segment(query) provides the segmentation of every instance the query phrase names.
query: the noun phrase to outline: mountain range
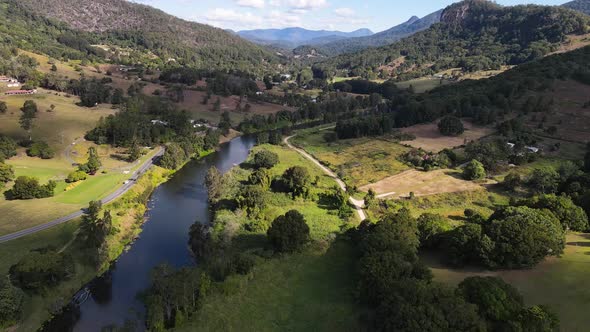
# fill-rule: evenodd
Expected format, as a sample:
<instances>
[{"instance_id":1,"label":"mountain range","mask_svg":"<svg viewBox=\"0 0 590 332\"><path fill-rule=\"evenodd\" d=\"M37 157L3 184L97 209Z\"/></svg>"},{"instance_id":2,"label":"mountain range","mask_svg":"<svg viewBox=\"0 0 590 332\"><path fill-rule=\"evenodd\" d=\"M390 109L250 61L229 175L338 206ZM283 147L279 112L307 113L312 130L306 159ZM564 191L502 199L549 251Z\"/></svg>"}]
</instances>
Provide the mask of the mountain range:
<instances>
[{"instance_id":1,"label":"mountain range","mask_svg":"<svg viewBox=\"0 0 590 332\"><path fill-rule=\"evenodd\" d=\"M96 44L114 45L142 50L154 54L164 61L171 58L181 64L206 68L244 70L253 72L261 70L265 64L276 62L276 56L271 52L263 48L226 31L203 24L186 21L149 6L122 0L95 0L91 1L73 0L0 0L0 4L5 5L9 14L7 19L13 19L17 23L23 20L9 13L14 12L26 19L34 17L38 24L48 24L47 18L63 23L70 29L85 33L84 41ZM60 38L59 31L39 27L39 31L55 31L53 38ZM4 31L10 31L12 27L7 25ZM4 20L0 25L7 24Z\"/></svg>"},{"instance_id":2,"label":"mountain range","mask_svg":"<svg viewBox=\"0 0 590 332\"><path fill-rule=\"evenodd\" d=\"M407 21L401 24L384 31L368 36L358 37L343 39L322 44L307 43L316 49L319 53L330 56L346 53L358 52L370 47L377 47L391 44L401 39L412 35L417 32L422 31L430 27L431 25L439 22L442 11L440 10L421 18L414 16Z\"/></svg>"},{"instance_id":3,"label":"mountain range","mask_svg":"<svg viewBox=\"0 0 590 332\"><path fill-rule=\"evenodd\" d=\"M451 68L461 68L467 71L474 71L488 69L498 69L504 65L516 65L540 58L551 52L557 51L561 45L567 41L569 35L583 34L587 33L590 25L590 16L566 8L533 5L504 7L485 0L466 0L447 7L440 16L440 23L434 24L429 28L388 46L367 49L363 51L329 58L316 66L331 72L339 71L351 76L358 76L406 79L432 74Z\"/></svg>"},{"instance_id":4,"label":"mountain range","mask_svg":"<svg viewBox=\"0 0 590 332\"><path fill-rule=\"evenodd\" d=\"M333 31L323 30L309 30L297 27L292 28L276 29L268 29L248 30L238 31L236 34L243 38L259 44L266 45L283 46L286 48L294 48L301 45L308 44L322 44L338 40L357 37L364 37L373 35L372 31L368 29L360 29L350 32Z\"/></svg>"}]
</instances>

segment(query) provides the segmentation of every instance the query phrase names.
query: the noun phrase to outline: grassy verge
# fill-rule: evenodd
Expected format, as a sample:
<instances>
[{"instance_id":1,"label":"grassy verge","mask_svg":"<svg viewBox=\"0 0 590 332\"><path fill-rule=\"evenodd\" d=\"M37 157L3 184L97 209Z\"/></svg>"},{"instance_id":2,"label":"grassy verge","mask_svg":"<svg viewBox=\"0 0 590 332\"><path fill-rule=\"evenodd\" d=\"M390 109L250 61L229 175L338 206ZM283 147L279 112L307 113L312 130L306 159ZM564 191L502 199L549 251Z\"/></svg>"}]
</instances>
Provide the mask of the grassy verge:
<instances>
[{"instance_id":1,"label":"grassy verge","mask_svg":"<svg viewBox=\"0 0 590 332\"><path fill-rule=\"evenodd\" d=\"M349 242L335 241L330 248L311 247L305 252L268 260L259 263L248 276L232 276L224 284L224 288L207 298L202 308L190 323L178 331L359 331L359 309L355 306L352 291L355 285L354 270L355 252Z\"/></svg>"}]
</instances>

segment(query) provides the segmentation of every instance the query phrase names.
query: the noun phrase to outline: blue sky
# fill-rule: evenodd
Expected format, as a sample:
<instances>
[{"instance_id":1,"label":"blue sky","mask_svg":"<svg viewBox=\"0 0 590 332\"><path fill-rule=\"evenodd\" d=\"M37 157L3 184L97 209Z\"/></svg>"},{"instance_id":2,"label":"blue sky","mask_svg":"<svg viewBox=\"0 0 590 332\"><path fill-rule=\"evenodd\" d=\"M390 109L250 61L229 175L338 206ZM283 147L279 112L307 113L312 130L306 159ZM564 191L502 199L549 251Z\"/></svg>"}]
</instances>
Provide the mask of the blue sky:
<instances>
[{"instance_id":1,"label":"blue sky","mask_svg":"<svg viewBox=\"0 0 590 332\"><path fill-rule=\"evenodd\" d=\"M347 0L135 0L161 9L178 17L227 29L239 30L263 28L280 28L297 26L312 29L324 29L350 31L360 28L368 28L376 32L384 30L403 22L414 15L422 17L457 1L449 0ZM512 0L497 0L496 2L503 5L513 5L531 3L547 5L559 5L569 0L530 0L526 1Z\"/></svg>"}]
</instances>

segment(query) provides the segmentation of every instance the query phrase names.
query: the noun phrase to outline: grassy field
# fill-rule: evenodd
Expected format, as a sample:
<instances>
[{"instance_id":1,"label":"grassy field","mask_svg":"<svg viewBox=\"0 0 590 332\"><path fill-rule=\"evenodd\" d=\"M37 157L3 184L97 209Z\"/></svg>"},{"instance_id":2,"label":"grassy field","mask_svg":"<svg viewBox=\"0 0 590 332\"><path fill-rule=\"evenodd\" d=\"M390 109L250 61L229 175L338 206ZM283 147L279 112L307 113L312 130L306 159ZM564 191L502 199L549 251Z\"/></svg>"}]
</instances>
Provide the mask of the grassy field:
<instances>
[{"instance_id":1,"label":"grassy field","mask_svg":"<svg viewBox=\"0 0 590 332\"><path fill-rule=\"evenodd\" d=\"M345 222L337 215L337 211L331 210L320 204L317 200L319 195L333 188L337 184L332 178L326 175L316 166L296 152L286 147L268 145L264 145L253 148L252 154L262 149L268 150L278 154L280 162L270 170L271 177L279 177L289 168L296 165L305 167L308 171L312 179L319 176L319 182L311 188L311 195L315 200L306 200L300 199L294 200L288 195L284 193L280 193L268 192L266 198L267 206L264 212L264 219L270 224L277 217L284 214L290 210L295 209L304 215L309 226L312 237L318 239L324 238L330 234L339 233ZM235 190L238 182L247 180L251 170L240 168L234 168L228 177L234 184L234 188L228 190L228 198L235 198Z\"/></svg>"},{"instance_id":2,"label":"grassy field","mask_svg":"<svg viewBox=\"0 0 590 332\"><path fill-rule=\"evenodd\" d=\"M477 126L468 121L463 121L465 129L465 131L462 135L456 136L445 136L441 134L438 128L438 123L432 123L416 125L402 129L402 132L414 135L417 139L410 141L404 141L403 143L417 148L421 148L427 151L438 152L446 148L454 148L472 141L476 141L486 136L491 135L495 131L493 128Z\"/></svg>"},{"instance_id":3,"label":"grassy field","mask_svg":"<svg viewBox=\"0 0 590 332\"><path fill-rule=\"evenodd\" d=\"M408 89L411 85L416 93L422 93L433 89L440 86L441 86L453 83L445 79L436 78L430 77L424 77L396 83L397 87L401 89Z\"/></svg>"},{"instance_id":4,"label":"grassy field","mask_svg":"<svg viewBox=\"0 0 590 332\"><path fill-rule=\"evenodd\" d=\"M320 130L315 129L300 131L291 141L296 145L302 148L339 174L342 179L353 186L361 186L381 180L409 169L409 167L401 162L397 158L410 149L386 138L367 138L340 140L333 142L328 142L323 138L330 130Z\"/></svg>"},{"instance_id":5,"label":"grassy field","mask_svg":"<svg viewBox=\"0 0 590 332\"><path fill-rule=\"evenodd\" d=\"M528 305L541 304L549 305L559 316L561 323L561 330L568 332L586 331L590 322L590 317L587 312L590 301L590 288L588 288L588 277L590 273L590 234L568 234L567 239L567 245L564 255L559 258L550 258L530 270L489 271L461 269L451 269L441 265L436 257L428 256L423 259L431 267L436 280L455 285L462 281L466 277L478 275L487 275L500 277L514 286L520 291Z\"/></svg>"},{"instance_id":6,"label":"grassy field","mask_svg":"<svg viewBox=\"0 0 590 332\"><path fill-rule=\"evenodd\" d=\"M326 175L316 166L293 150L280 146L264 145L253 148L252 154L264 149L278 154L280 162L270 170L271 177L278 177L287 169L293 166L304 166L313 178L319 176L319 182L311 188L310 198L293 200L288 194L268 191L266 195L267 206L259 219L270 221L294 208L303 214L310 229L312 243L300 253L277 256L269 259L257 258L257 264L247 276L233 275L221 284L216 284L216 291L205 299L201 308L186 326L181 327L179 331L358 331L360 311L353 297L355 284L355 250L348 241L334 240L344 227L356 226L356 222L342 220L335 211L321 204L318 196L336 185L335 181ZM239 182L243 183L251 172L246 163L243 167L236 167L224 177L224 198L234 198ZM265 231L253 232L241 231L234 238L234 245L242 250L258 248L265 243ZM242 212L218 211L218 218L227 219L229 213L241 223L249 222Z\"/></svg>"},{"instance_id":7,"label":"grassy field","mask_svg":"<svg viewBox=\"0 0 590 332\"><path fill-rule=\"evenodd\" d=\"M359 310L355 305L352 291L355 286L354 270L355 254L349 243L336 240L329 249L312 248L305 252L268 260L258 264L249 276L233 276L225 283L224 292L209 297L192 322L178 331L359 331Z\"/></svg>"}]
</instances>

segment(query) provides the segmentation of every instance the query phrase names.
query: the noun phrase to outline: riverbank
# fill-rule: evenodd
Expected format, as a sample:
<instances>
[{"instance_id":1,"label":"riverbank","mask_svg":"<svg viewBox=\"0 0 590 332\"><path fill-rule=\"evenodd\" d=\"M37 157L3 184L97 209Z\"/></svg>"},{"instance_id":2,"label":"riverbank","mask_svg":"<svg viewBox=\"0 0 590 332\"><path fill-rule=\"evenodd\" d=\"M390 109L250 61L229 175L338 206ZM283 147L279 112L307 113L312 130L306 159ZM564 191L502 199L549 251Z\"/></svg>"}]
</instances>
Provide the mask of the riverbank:
<instances>
[{"instance_id":1,"label":"riverbank","mask_svg":"<svg viewBox=\"0 0 590 332\"><path fill-rule=\"evenodd\" d=\"M134 185L124 194L112 202L104 206L102 210L110 210L113 218L113 226L117 231L106 239L108 246L107 259L97 268L88 262L93 261L85 245L76 240L81 218L77 218L39 233L22 238L3 244L0 249L0 272L7 274L10 267L32 250L48 247L61 252L71 255L75 263L75 274L56 287L46 290L43 294L27 295L23 309L23 321L12 329L16 331L30 331L37 330L44 323L60 312L62 307L68 304L72 297L94 279L108 271L112 265L140 235L142 227L146 220L145 215L148 209L148 201L153 192L161 185L169 180L193 158L189 160L176 170L168 170L154 165L139 177ZM214 153L215 150L201 152L195 159L200 159Z\"/></svg>"}]
</instances>

